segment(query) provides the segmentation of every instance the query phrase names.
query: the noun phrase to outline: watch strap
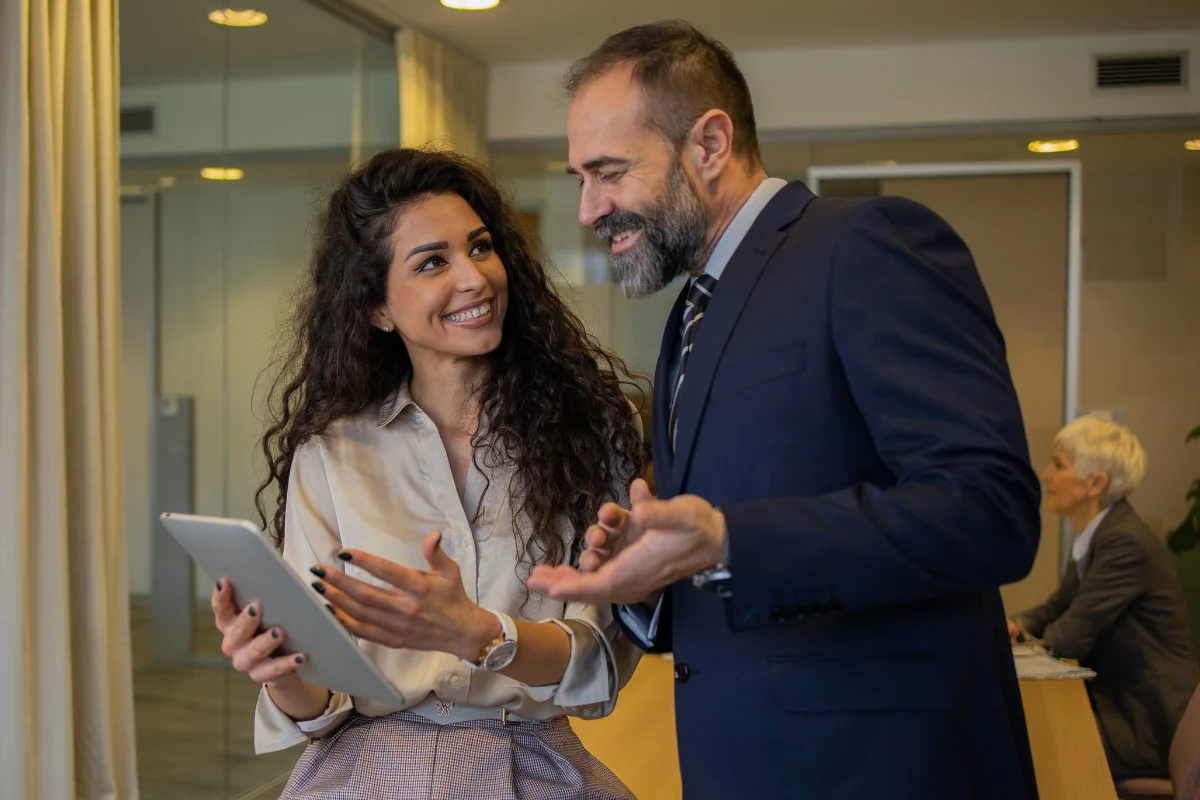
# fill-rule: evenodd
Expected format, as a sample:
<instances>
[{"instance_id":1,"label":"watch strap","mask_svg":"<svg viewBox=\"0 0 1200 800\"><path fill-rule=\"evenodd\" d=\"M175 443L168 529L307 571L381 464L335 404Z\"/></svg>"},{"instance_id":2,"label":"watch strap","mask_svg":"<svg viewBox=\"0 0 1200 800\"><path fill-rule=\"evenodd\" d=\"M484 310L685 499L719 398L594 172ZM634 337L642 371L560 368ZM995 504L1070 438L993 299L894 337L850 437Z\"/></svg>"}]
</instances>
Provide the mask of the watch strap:
<instances>
[{"instance_id":1,"label":"watch strap","mask_svg":"<svg viewBox=\"0 0 1200 800\"><path fill-rule=\"evenodd\" d=\"M477 668L483 668L488 656L498 647L507 642L517 643L518 635L518 629L513 620L509 615L490 609L484 609L496 617L501 625L501 634L487 644L477 659L470 664Z\"/></svg>"}]
</instances>

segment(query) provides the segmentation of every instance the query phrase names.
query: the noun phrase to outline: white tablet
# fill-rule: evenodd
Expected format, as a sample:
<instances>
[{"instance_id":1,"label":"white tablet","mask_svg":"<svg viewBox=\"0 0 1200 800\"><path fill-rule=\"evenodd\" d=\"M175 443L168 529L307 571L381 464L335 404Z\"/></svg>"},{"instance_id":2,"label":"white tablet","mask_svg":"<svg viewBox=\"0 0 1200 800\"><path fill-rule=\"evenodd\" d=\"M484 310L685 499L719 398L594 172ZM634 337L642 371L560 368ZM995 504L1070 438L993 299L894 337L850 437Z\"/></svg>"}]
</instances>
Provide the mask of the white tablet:
<instances>
[{"instance_id":1,"label":"white tablet","mask_svg":"<svg viewBox=\"0 0 1200 800\"><path fill-rule=\"evenodd\" d=\"M166 513L160 516L164 526L187 551L204 572L214 579L225 577L232 581L238 606L257 600L261 607L263 630L280 625L286 632L286 644L280 648L283 653L302 652L307 654L308 660L297 672L311 684L400 707L406 705L402 696L358 646L356 640L328 610L309 584L288 566L260 530L249 521Z\"/></svg>"}]
</instances>

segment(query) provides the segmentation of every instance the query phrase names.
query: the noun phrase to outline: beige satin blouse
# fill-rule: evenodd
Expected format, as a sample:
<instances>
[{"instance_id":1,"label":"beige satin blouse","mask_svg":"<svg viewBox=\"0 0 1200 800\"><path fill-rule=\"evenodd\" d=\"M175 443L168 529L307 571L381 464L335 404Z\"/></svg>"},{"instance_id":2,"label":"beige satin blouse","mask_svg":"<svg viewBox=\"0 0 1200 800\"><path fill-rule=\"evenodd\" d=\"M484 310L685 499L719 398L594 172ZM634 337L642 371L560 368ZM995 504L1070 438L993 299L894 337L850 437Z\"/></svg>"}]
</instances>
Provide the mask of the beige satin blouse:
<instances>
[{"instance_id":1,"label":"beige satin blouse","mask_svg":"<svg viewBox=\"0 0 1200 800\"><path fill-rule=\"evenodd\" d=\"M483 457L470 467L462 500L458 495L443 442L433 421L413 402L406 383L388 400L335 425L297 450L291 471L285 526L284 560L307 580L314 564L342 564L332 555L341 548L358 548L415 569L429 569L421 552L422 539L432 530L442 530L442 549L459 564L468 595L479 605L530 621L550 621L566 630L571 642L570 660L560 684L531 688L501 674L475 670L452 654L395 649L360 640L360 646L413 706L433 694L442 700L478 707L503 707L525 719L544 720L564 713L592 719L611 713L619 689L631 676L641 653L622 636L609 607L557 602L526 592L517 568L516 535L527 536L527 531L514 532L507 490L513 478L511 468L490 466ZM333 732L355 708L361 714L378 717L403 709L335 693L321 718L296 724L273 703L264 686L255 710L255 745L258 753L275 751ZM346 573L379 586L379 580L349 564ZM628 487L616 487L619 500L626 500Z\"/></svg>"}]
</instances>

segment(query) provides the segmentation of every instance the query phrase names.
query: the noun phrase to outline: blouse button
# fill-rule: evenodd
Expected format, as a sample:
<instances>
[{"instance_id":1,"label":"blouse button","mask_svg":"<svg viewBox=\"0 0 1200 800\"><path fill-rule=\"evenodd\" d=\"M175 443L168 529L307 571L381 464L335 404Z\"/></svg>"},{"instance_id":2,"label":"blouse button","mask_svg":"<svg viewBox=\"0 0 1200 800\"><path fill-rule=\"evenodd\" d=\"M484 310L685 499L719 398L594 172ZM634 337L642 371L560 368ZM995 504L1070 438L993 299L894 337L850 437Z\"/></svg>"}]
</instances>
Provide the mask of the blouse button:
<instances>
[{"instance_id":1,"label":"blouse button","mask_svg":"<svg viewBox=\"0 0 1200 800\"><path fill-rule=\"evenodd\" d=\"M450 679L451 686L456 687L460 686L462 681L461 677L458 675L453 675Z\"/></svg>"}]
</instances>

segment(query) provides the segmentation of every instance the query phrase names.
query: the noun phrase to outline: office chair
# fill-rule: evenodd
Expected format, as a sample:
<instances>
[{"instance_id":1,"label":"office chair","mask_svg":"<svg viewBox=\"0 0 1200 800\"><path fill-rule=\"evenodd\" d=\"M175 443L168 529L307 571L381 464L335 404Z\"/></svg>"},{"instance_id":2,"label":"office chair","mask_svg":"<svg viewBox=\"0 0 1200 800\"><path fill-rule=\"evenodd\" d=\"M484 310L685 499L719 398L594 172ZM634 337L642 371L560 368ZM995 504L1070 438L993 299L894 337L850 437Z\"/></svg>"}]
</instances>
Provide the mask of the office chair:
<instances>
[{"instance_id":1,"label":"office chair","mask_svg":"<svg viewBox=\"0 0 1200 800\"><path fill-rule=\"evenodd\" d=\"M1132 779L1120 782L1116 787L1118 796L1123 800L1149 800L1153 798L1172 798L1176 800L1200 800L1200 685L1194 692L1172 740L1169 756L1169 769L1170 779Z\"/></svg>"}]
</instances>

